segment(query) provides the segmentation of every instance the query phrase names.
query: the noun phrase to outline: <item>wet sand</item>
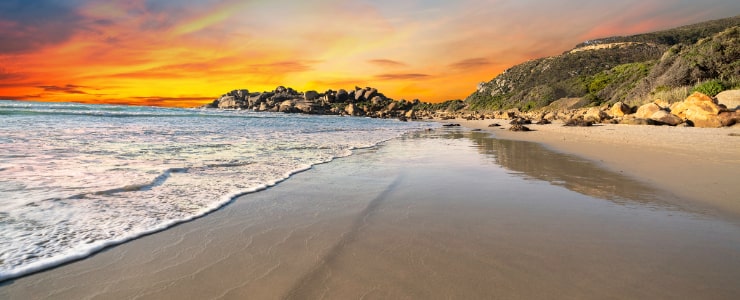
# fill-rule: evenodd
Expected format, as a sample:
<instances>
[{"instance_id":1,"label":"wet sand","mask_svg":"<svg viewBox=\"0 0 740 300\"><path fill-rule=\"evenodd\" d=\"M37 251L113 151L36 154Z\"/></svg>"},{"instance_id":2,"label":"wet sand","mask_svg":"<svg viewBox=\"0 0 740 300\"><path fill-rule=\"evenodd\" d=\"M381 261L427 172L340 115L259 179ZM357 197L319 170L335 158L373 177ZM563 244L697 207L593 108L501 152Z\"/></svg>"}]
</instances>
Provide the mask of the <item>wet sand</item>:
<instances>
[{"instance_id":1,"label":"wet sand","mask_svg":"<svg viewBox=\"0 0 740 300\"><path fill-rule=\"evenodd\" d=\"M723 128L695 128L660 126L642 126L599 124L592 127L564 127L560 121L547 125L527 125L533 132L511 132L507 130L509 120L480 120L474 121L454 120L454 122L470 128L488 131L502 139L537 142L551 149L585 158L594 161L611 170L632 176L659 188L667 190L717 213L740 217L740 146L740 125ZM494 123L503 125L495 128L487 126Z\"/></svg>"},{"instance_id":2,"label":"wet sand","mask_svg":"<svg viewBox=\"0 0 740 300\"><path fill-rule=\"evenodd\" d=\"M552 150L535 143L494 139L487 133L453 129L423 133L388 142L378 147L358 151L355 155L313 168L265 191L240 197L227 207L205 217L101 252L91 258L2 284L0 299L50 299L218 299L446 299L560 299L564 298L737 299L740 295L740 224L736 220L689 204L673 193L588 160Z\"/></svg>"}]
</instances>

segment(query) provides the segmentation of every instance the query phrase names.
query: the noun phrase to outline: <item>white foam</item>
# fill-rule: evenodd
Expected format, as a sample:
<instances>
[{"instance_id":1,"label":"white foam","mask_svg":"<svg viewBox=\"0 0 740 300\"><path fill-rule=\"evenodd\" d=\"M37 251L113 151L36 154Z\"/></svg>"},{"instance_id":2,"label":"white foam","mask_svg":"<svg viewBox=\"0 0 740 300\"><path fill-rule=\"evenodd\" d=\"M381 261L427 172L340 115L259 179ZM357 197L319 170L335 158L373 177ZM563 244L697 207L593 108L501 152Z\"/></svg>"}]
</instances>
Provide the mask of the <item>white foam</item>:
<instances>
[{"instance_id":1,"label":"white foam","mask_svg":"<svg viewBox=\"0 0 740 300\"><path fill-rule=\"evenodd\" d=\"M86 257L102 249L200 217L222 207L241 195L263 190L315 165L351 154L352 149L370 147L401 135L406 132L437 125L357 118L322 117L244 112L217 112L147 108L48 104L36 106L32 104L12 105L0 101L0 111L11 106L8 125L0 129L0 172L0 255L0 281L6 280ZM114 118L101 113L83 115L47 113L68 108L78 110L99 111L114 110L119 114ZM15 114L18 110L42 111L46 114Z\"/></svg>"}]
</instances>

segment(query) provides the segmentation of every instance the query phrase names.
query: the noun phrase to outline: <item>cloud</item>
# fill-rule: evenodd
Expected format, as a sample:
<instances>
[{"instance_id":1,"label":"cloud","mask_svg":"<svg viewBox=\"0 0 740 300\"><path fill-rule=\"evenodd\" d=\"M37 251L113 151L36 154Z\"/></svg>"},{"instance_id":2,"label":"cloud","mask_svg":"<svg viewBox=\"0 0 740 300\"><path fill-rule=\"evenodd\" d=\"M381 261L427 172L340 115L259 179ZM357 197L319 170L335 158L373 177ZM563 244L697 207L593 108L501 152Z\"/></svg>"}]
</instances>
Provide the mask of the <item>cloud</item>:
<instances>
[{"instance_id":1,"label":"cloud","mask_svg":"<svg viewBox=\"0 0 740 300\"><path fill-rule=\"evenodd\" d=\"M407 66L407 64L402 62L388 59L371 59L373 60L368 60L367 62L374 65L382 67L402 67Z\"/></svg>"},{"instance_id":2,"label":"cloud","mask_svg":"<svg viewBox=\"0 0 740 300\"><path fill-rule=\"evenodd\" d=\"M481 57L477 58L474 58L466 59L450 64L449 66L453 68L466 70L467 69L474 69L493 64L494 63L485 58L479 58Z\"/></svg>"},{"instance_id":3,"label":"cloud","mask_svg":"<svg viewBox=\"0 0 740 300\"><path fill-rule=\"evenodd\" d=\"M411 73L403 73L401 74L383 74L375 75L375 79L380 80L416 80L425 79L431 77L431 76L427 74Z\"/></svg>"},{"instance_id":4,"label":"cloud","mask_svg":"<svg viewBox=\"0 0 740 300\"><path fill-rule=\"evenodd\" d=\"M90 95L90 94L79 89L82 88L87 88L89 87L68 84L64 86L46 85L38 86L38 88L41 88L45 92L63 93L70 94L75 94Z\"/></svg>"},{"instance_id":5,"label":"cloud","mask_svg":"<svg viewBox=\"0 0 740 300\"><path fill-rule=\"evenodd\" d=\"M5 0L0 3L0 54L21 53L36 50L45 46L58 44L67 41L80 27L82 17L71 7L52 0Z\"/></svg>"}]
</instances>

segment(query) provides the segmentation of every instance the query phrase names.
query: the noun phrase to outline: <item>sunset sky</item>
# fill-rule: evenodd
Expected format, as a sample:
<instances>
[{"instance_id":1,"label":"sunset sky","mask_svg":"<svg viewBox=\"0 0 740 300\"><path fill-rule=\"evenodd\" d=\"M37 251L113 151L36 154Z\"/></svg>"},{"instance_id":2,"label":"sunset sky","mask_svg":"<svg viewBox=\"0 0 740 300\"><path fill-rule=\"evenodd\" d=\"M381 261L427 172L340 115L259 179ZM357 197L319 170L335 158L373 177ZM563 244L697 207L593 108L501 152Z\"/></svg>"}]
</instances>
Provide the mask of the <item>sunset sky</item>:
<instances>
[{"instance_id":1,"label":"sunset sky","mask_svg":"<svg viewBox=\"0 0 740 300\"><path fill-rule=\"evenodd\" d=\"M231 89L246 88L253 92L271 90L280 84L302 91L372 86L394 99L419 99L432 102L464 98L475 90L477 83L489 80L507 68L532 58L559 54L588 39L646 32L740 14L740 0L633 0L615 1L473 0L451 1L429 0L268 1L260 0L148 0L0 0L0 99L16 99L97 103L118 103L169 106L192 106L208 102Z\"/></svg>"}]
</instances>

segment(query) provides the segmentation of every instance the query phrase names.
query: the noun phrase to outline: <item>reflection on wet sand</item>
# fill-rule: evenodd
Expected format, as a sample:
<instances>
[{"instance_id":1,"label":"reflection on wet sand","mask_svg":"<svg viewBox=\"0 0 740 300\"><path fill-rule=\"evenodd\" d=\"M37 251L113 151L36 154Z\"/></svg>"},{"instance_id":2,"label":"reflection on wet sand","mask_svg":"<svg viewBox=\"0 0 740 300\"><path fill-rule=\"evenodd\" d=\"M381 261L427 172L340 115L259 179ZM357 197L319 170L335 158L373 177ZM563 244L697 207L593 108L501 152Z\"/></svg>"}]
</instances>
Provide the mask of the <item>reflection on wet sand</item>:
<instances>
[{"instance_id":1,"label":"reflection on wet sand","mask_svg":"<svg viewBox=\"0 0 740 300\"><path fill-rule=\"evenodd\" d=\"M554 151L536 143L520 141L497 139L488 132L456 130L444 130L439 134L439 138L450 139L471 139L478 152L490 158L497 164L512 171L511 175L546 181L554 185L561 186L575 192L594 197L609 200L615 203L625 205L638 203L642 205L657 206L665 209L674 206L666 202L672 195L652 187L631 177L606 169L591 161L574 156Z\"/></svg>"}]
</instances>

